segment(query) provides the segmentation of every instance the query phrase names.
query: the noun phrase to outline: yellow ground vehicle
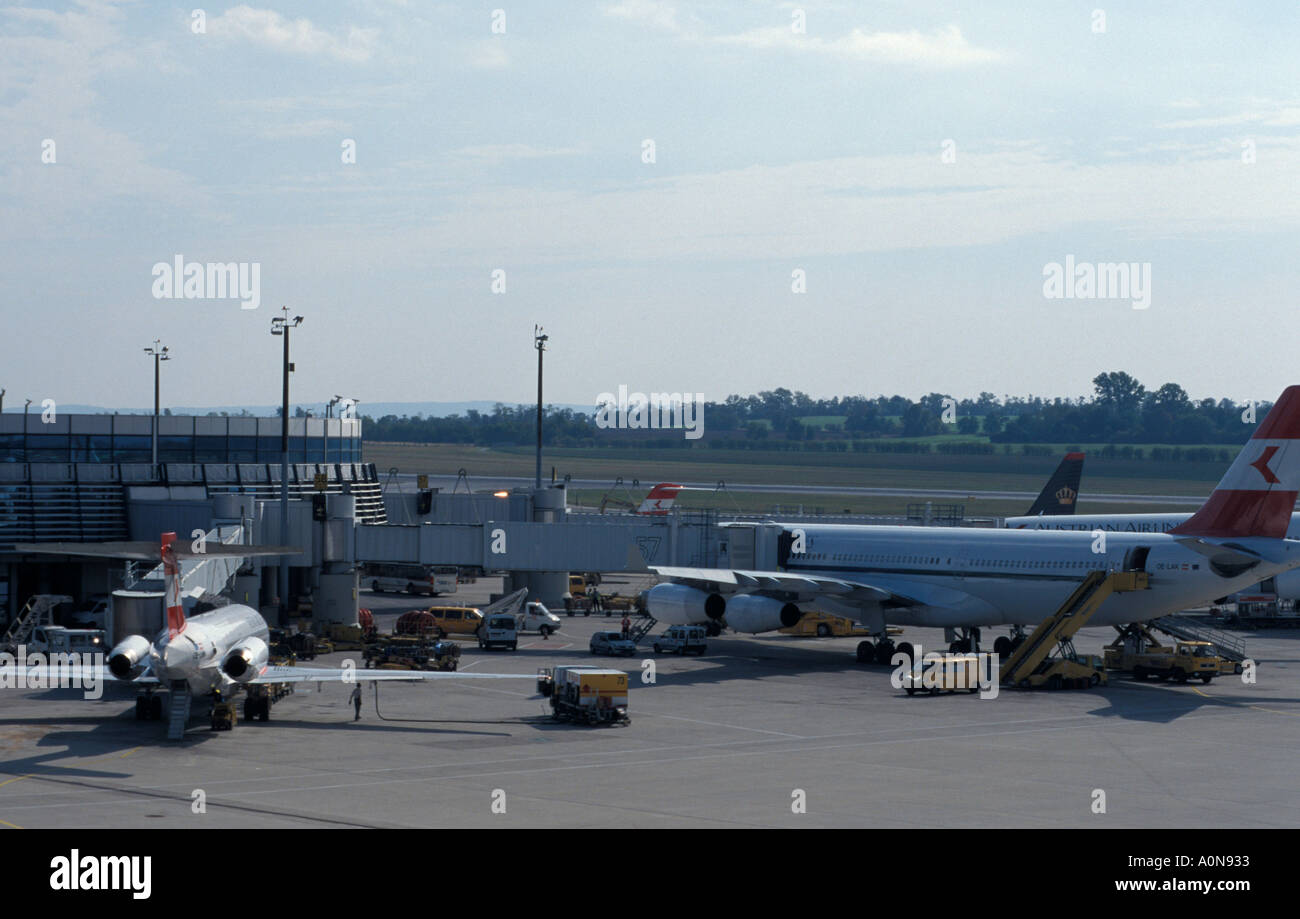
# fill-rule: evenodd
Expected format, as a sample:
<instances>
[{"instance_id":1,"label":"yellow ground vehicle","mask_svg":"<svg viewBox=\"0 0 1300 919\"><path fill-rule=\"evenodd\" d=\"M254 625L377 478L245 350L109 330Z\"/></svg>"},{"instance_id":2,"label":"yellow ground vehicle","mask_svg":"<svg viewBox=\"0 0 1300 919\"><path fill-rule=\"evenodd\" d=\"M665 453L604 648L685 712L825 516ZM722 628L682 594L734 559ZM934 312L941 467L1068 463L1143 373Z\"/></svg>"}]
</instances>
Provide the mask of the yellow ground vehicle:
<instances>
[{"instance_id":1,"label":"yellow ground vehicle","mask_svg":"<svg viewBox=\"0 0 1300 919\"><path fill-rule=\"evenodd\" d=\"M334 651L362 650L365 646L364 632L360 626L331 623L324 626L324 635L317 641L325 640L330 642ZM318 649L319 653L327 653L322 651Z\"/></svg>"},{"instance_id":2,"label":"yellow ground vehicle","mask_svg":"<svg viewBox=\"0 0 1300 919\"><path fill-rule=\"evenodd\" d=\"M794 626L786 627L779 630L782 634L800 636L841 637L857 637L873 634L857 622L849 618L818 611L807 611ZM886 628L889 635L901 635L903 630L898 627L891 626Z\"/></svg>"},{"instance_id":3,"label":"yellow ground vehicle","mask_svg":"<svg viewBox=\"0 0 1300 919\"><path fill-rule=\"evenodd\" d=\"M573 598L586 597L587 582L585 576L578 574L569 574L569 593Z\"/></svg>"},{"instance_id":4,"label":"yellow ground vehicle","mask_svg":"<svg viewBox=\"0 0 1300 919\"><path fill-rule=\"evenodd\" d=\"M457 607L429 607L427 611L432 615L438 629L444 634L475 634L483 622L484 618L481 611L475 608Z\"/></svg>"},{"instance_id":5,"label":"yellow ground vehicle","mask_svg":"<svg viewBox=\"0 0 1300 919\"><path fill-rule=\"evenodd\" d=\"M949 654L941 657L936 657L916 661L911 671L902 675L902 687L909 696L919 691L933 695L943 692L953 693L961 689L973 694L980 689L981 654ZM988 665L991 674L992 663Z\"/></svg>"},{"instance_id":6,"label":"yellow ground vehicle","mask_svg":"<svg viewBox=\"0 0 1300 919\"><path fill-rule=\"evenodd\" d=\"M1221 673L1232 673L1238 665L1218 656L1210 643L1201 641L1177 641L1173 647L1139 642L1123 635L1116 642L1105 648L1105 666L1112 670L1131 672L1135 680L1143 681L1151 677L1183 683L1197 676L1205 684Z\"/></svg>"},{"instance_id":7,"label":"yellow ground vehicle","mask_svg":"<svg viewBox=\"0 0 1300 919\"><path fill-rule=\"evenodd\" d=\"M591 724L629 724L628 705L628 675L624 671L581 666L566 665L538 670L537 691L550 700L554 720Z\"/></svg>"}]
</instances>

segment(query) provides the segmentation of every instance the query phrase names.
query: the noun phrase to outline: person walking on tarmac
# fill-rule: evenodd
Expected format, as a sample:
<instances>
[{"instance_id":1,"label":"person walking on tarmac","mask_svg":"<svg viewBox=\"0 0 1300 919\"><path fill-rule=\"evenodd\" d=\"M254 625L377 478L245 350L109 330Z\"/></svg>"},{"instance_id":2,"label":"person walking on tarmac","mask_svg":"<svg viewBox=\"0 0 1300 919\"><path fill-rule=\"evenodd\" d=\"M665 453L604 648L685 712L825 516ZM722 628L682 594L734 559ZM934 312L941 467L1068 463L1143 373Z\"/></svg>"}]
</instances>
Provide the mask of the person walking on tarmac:
<instances>
[{"instance_id":1,"label":"person walking on tarmac","mask_svg":"<svg viewBox=\"0 0 1300 919\"><path fill-rule=\"evenodd\" d=\"M349 700L354 704L355 710L355 714L354 721L359 721L362 702L362 692L359 683L354 689Z\"/></svg>"},{"instance_id":2,"label":"person walking on tarmac","mask_svg":"<svg viewBox=\"0 0 1300 919\"><path fill-rule=\"evenodd\" d=\"M629 638L630 627L631 625L630 618L625 614L621 622L622 632L622 636L625 640Z\"/></svg>"},{"instance_id":3,"label":"person walking on tarmac","mask_svg":"<svg viewBox=\"0 0 1300 919\"><path fill-rule=\"evenodd\" d=\"M593 586L588 592L589 599L591 604L592 611L599 614L602 610L602 601L598 589Z\"/></svg>"}]
</instances>

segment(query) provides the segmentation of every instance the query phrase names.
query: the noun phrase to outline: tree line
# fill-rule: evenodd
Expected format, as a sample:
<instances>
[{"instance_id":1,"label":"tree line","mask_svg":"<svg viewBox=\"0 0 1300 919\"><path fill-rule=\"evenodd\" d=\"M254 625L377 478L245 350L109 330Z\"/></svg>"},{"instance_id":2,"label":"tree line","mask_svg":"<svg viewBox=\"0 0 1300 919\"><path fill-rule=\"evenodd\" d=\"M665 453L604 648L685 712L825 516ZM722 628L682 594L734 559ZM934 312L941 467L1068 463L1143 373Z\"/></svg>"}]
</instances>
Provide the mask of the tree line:
<instances>
[{"instance_id":1,"label":"tree line","mask_svg":"<svg viewBox=\"0 0 1300 919\"><path fill-rule=\"evenodd\" d=\"M1193 446L1240 443L1269 407L1267 403L1238 403L1228 398L1192 400L1180 385L1168 382L1151 391L1127 372L1100 373L1093 381L1093 393L1075 398L997 397L989 392L960 400L935 392L914 400L899 396L847 396L817 399L786 387L704 404L702 440L688 441L678 431L614 430L597 428L592 414L548 406L544 411L543 441L546 446L706 447L768 450L930 452L930 444L908 444L900 439L947 434L967 435L969 442L934 444L935 452L995 452L994 444L1152 444ZM492 446L526 446L536 442L536 407L498 404L490 411L436 418L363 415L365 439L378 442L456 443ZM1199 456L1202 451L1180 450L1164 458Z\"/></svg>"}]
</instances>

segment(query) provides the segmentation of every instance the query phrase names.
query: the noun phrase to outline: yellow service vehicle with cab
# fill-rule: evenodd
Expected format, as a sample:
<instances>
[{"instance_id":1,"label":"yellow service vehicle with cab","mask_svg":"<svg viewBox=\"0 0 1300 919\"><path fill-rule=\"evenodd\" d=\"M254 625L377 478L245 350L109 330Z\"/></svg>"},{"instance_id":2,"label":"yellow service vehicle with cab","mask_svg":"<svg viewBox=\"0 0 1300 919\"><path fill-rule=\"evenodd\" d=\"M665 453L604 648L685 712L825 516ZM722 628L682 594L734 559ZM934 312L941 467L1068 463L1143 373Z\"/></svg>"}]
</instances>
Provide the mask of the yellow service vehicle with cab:
<instances>
[{"instance_id":1,"label":"yellow service vehicle with cab","mask_svg":"<svg viewBox=\"0 0 1300 919\"><path fill-rule=\"evenodd\" d=\"M911 670L901 676L902 687L909 696L919 692L926 692L932 695L942 692L953 693L959 690L975 693L980 690L980 654L948 654L941 656L928 657L915 661Z\"/></svg>"},{"instance_id":2,"label":"yellow service vehicle with cab","mask_svg":"<svg viewBox=\"0 0 1300 919\"><path fill-rule=\"evenodd\" d=\"M1210 683L1214 677L1222 673L1233 673L1239 665L1219 656L1208 641L1177 641L1173 647L1150 644L1140 648L1122 638L1104 649L1105 667L1111 670L1130 672L1135 680L1144 681L1151 677L1183 683L1194 677L1198 678L1204 683Z\"/></svg>"},{"instance_id":3,"label":"yellow service vehicle with cab","mask_svg":"<svg viewBox=\"0 0 1300 919\"><path fill-rule=\"evenodd\" d=\"M624 671L583 666L563 665L552 668L541 668L538 672L537 686L539 693L550 700L554 720L590 724L631 724L628 712L628 675Z\"/></svg>"}]
</instances>

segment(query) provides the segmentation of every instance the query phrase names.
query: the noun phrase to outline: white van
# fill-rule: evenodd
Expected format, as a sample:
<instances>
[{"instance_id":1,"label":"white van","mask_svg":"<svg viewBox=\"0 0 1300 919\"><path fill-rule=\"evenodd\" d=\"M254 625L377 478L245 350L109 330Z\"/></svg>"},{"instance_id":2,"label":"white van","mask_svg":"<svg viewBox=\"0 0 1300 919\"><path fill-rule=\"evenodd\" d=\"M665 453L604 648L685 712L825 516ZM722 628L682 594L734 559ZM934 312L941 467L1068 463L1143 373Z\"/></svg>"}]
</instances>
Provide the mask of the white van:
<instances>
[{"instance_id":1,"label":"white van","mask_svg":"<svg viewBox=\"0 0 1300 919\"><path fill-rule=\"evenodd\" d=\"M516 651L518 634L515 616L506 612L488 615L477 631L478 641L480 649L503 648Z\"/></svg>"},{"instance_id":2,"label":"white van","mask_svg":"<svg viewBox=\"0 0 1300 919\"><path fill-rule=\"evenodd\" d=\"M525 632L537 632L544 636L548 636L561 628L561 619L554 614L541 602L528 602L519 617L517 625L518 631Z\"/></svg>"},{"instance_id":3,"label":"white van","mask_svg":"<svg viewBox=\"0 0 1300 919\"><path fill-rule=\"evenodd\" d=\"M108 653L106 632L102 630L80 629L70 629L60 626L37 626L24 644L28 653L71 652L82 654L89 654L95 652Z\"/></svg>"}]
</instances>

